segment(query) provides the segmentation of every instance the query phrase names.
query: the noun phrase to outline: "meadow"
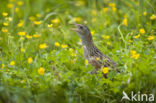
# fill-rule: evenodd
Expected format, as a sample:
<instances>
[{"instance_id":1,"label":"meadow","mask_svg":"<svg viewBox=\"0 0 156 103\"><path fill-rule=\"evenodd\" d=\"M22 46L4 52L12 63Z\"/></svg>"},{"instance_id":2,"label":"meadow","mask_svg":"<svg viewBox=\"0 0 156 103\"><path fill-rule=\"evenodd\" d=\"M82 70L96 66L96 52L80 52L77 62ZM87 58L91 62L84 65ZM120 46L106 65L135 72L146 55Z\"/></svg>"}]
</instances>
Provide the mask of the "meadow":
<instances>
[{"instance_id":1,"label":"meadow","mask_svg":"<svg viewBox=\"0 0 156 103\"><path fill-rule=\"evenodd\" d=\"M142 94L152 94L156 95L156 0L1 0L0 3L0 103L117 103L122 102L127 103L131 103L131 101L125 100L121 101L123 95L123 91L130 95L131 91ZM93 37L94 42L99 49L106 55L113 59L117 63L121 73L117 73L114 71L109 70L107 74L109 78L102 78L102 67L97 74L92 75L87 73L95 68L83 58L83 50L80 39L76 33L71 30L74 22L87 25L89 27ZM146 100L141 102L146 103Z\"/></svg>"}]
</instances>

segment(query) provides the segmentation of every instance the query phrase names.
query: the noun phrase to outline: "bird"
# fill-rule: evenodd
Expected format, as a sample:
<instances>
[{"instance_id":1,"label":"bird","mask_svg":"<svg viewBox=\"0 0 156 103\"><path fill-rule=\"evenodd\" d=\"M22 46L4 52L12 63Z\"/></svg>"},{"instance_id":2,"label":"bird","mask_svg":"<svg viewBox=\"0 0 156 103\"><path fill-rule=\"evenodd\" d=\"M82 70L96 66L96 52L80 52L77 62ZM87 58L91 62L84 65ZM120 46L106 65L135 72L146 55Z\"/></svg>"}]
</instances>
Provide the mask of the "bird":
<instances>
[{"instance_id":1,"label":"bird","mask_svg":"<svg viewBox=\"0 0 156 103\"><path fill-rule=\"evenodd\" d=\"M106 67L115 68L117 67L117 63L116 63L110 58L102 53L96 46L93 41L92 36L92 35L89 28L86 26L82 24L71 23L77 28L72 28L71 30L75 31L80 38L82 42L83 50L83 54L85 59L89 61L87 62L96 68L92 71L91 70L91 74L96 74L98 70L102 68L102 67ZM118 72L120 71L118 70L117 70ZM103 76L106 77L106 75Z\"/></svg>"}]
</instances>

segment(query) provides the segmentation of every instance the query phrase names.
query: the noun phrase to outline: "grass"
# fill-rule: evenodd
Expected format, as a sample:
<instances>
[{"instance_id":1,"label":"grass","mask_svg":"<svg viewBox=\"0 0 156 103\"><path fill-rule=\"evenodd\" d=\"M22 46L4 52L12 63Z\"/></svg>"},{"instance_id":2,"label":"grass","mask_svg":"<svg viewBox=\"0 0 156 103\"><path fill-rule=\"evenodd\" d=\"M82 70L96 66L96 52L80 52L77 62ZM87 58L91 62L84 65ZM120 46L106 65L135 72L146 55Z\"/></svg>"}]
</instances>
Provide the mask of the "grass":
<instances>
[{"instance_id":1,"label":"grass","mask_svg":"<svg viewBox=\"0 0 156 103\"><path fill-rule=\"evenodd\" d=\"M156 2L153 0L125 0L120 1L114 0L85 0L87 1L65 0L2 0L0 6L0 64L0 103L16 103L20 102L25 103L52 103L50 102L59 103L119 103L123 95L122 92L124 91L129 95L131 91L149 94L156 94L156 87L155 89L156 82L155 77L156 79L156 42L155 38L156 32L156 17L155 6ZM101 51L118 63L118 67L122 72L119 74L113 71L108 71L108 79L102 78L102 68L97 75L91 75L87 73L95 68L87 63L83 56L83 50L80 44L80 38L70 29L73 27L70 23L75 22L87 25L90 29L92 33L94 42ZM125 100L125 103L131 102Z\"/></svg>"}]
</instances>

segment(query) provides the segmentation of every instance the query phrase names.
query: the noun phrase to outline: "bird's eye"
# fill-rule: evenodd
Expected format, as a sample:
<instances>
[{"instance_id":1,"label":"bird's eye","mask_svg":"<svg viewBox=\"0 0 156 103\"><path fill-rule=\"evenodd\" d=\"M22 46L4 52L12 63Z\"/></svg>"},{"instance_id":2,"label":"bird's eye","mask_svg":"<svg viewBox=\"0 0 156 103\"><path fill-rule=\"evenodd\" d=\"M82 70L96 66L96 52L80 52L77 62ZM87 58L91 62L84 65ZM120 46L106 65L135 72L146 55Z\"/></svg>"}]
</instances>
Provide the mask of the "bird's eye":
<instances>
[{"instance_id":1,"label":"bird's eye","mask_svg":"<svg viewBox=\"0 0 156 103\"><path fill-rule=\"evenodd\" d=\"M83 26L80 26L80 29L83 29Z\"/></svg>"}]
</instances>

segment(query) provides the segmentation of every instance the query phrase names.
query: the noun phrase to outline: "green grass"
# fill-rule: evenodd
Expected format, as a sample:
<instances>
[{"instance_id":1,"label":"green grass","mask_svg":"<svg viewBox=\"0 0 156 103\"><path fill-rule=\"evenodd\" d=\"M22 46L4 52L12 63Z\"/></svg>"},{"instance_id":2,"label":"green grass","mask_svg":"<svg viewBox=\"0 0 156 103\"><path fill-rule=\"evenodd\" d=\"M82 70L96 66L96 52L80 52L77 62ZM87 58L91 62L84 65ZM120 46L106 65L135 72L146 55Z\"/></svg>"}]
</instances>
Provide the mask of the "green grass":
<instances>
[{"instance_id":1,"label":"green grass","mask_svg":"<svg viewBox=\"0 0 156 103\"><path fill-rule=\"evenodd\" d=\"M143 95L144 93L151 94L156 94L156 38L156 16L156 6L155 8L156 1L152 0L99 0L86 0L82 1L72 0L23 0L21 6L19 0L2 0L0 4L0 80L0 103L117 103L121 100L123 91L129 94L133 91L137 93L139 90ZM81 39L70 29L73 27L70 23L75 20L78 23L84 24L88 26L94 34L93 36L94 42L99 49L106 55L110 57L117 62L119 70L123 71L119 74L113 71L108 71L108 79L102 78L101 69L97 75L91 75L87 73L95 68L85 64L85 60L83 56L83 51L82 47L79 43ZM128 26L123 24L123 19L127 19ZM35 26L34 21L41 21L41 24ZM46 43L46 48L41 49L40 45ZM18 35L19 32L26 32L25 36ZM28 57L33 59L32 63L28 63ZM140 34L140 29L144 29L145 33ZM33 34L39 34L40 37L35 38ZM31 21L30 17L34 16L36 20ZM45 71L39 73L41 66ZM10 65L11 60L15 62L15 65ZM14 5L12 8L8 8L8 4ZM5 12L9 14L7 16L1 15ZM22 20L21 27L17 26ZM104 12L104 8L108 8L107 12ZM24 48L25 52L21 52L21 48ZM53 27L48 27L51 23ZM9 32L4 32L6 28ZM59 46L54 45L58 42ZM10 22L8 17L12 19ZM39 14L40 17L35 16ZM124 101L127 103L130 101Z\"/></svg>"}]
</instances>

